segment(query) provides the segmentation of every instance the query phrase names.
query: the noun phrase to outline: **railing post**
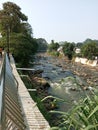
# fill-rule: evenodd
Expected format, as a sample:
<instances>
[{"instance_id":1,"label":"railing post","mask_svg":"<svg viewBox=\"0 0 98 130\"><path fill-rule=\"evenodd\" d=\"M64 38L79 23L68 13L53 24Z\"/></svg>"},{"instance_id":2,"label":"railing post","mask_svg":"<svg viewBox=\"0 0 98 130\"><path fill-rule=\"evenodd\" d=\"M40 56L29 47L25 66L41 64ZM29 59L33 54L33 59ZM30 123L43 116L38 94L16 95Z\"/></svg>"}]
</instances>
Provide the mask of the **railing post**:
<instances>
[{"instance_id":1,"label":"railing post","mask_svg":"<svg viewBox=\"0 0 98 130\"><path fill-rule=\"evenodd\" d=\"M2 63L0 67L0 130L14 130L14 128L18 130L25 130L26 128L26 126L25 126L23 117L21 109L18 98L18 94L16 82L12 73L11 67L9 61L9 59L6 54L3 59Z\"/></svg>"}]
</instances>

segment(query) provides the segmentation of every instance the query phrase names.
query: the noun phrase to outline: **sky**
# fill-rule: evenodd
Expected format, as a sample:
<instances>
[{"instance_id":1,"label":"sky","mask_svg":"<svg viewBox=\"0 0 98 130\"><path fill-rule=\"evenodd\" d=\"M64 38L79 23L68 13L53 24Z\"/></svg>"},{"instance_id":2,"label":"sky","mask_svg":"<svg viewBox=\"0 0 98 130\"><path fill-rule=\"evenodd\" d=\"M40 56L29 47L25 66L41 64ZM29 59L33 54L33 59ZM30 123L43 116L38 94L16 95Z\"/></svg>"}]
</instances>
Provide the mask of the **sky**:
<instances>
[{"instance_id":1,"label":"sky","mask_svg":"<svg viewBox=\"0 0 98 130\"><path fill-rule=\"evenodd\" d=\"M98 0L10 0L8 1L13 2L16 4L21 8L21 12L28 16L28 21L30 25L31 25L33 30L33 34L34 38L43 38L49 43L53 40L56 42L64 41L73 42L82 42L86 40L87 38L94 39L92 40L97 39L98 41ZM9 2L6 0L0 0L0 9L2 9L2 3Z\"/></svg>"}]
</instances>

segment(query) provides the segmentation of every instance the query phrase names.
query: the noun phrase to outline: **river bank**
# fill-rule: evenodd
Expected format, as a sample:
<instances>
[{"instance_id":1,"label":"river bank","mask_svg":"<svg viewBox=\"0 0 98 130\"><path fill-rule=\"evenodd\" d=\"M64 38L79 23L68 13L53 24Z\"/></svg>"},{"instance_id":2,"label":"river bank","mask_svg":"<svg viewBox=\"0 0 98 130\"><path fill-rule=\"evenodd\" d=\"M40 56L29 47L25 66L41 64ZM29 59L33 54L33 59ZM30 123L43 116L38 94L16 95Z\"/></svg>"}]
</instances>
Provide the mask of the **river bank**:
<instances>
[{"instance_id":1,"label":"river bank","mask_svg":"<svg viewBox=\"0 0 98 130\"><path fill-rule=\"evenodd\" d=\"M55 57L53 62L52 63L56 65L60 66L64 69L70 70L75 74L79 76L84 79L88 86L94 87L98 88L98 66L94 66L94 67L86 65L79 63L74 62L69 60L64 57L63 58L59 57ZM42 56L43 58L43 56L47 57L48 56L47 53L45 54L40 54L40 56Z\"/></svg>"},{"instance_id":2,"label":"river bank","mask_svg":"<svg viewBox=\"0 0 98 130\"><path fill-rule=\"evenodd\" d=\"M48 97L52 95L56 97L66 99L67 101L68 102L62 105L62 102L59 103L60 110L65 111L65 107L67 112L78 98L79 101L79 98L83 98L84 94L84 91L88 93L90 89L97 89L98 87L98 67L88 67L88 66L77 63L72 62L63 58L52 57L48 55L45 53L40 53L35 56L35 59L33 63L33 67L36 71L31 74L31 79L33 83L33 84L37 90L37 95L35 95L40 97L40 100L44 100L42 99L48 96ZM46 106L46 111L48 112L51 110L57 110L58 108L56 100L55 100L52 98L46 98L48 99L43 101L45 108ZM53 119L51 124L53 125L57 125L58 124L58 120L56 116L52 115L49 119ZM69 87L67 92L66 94L65 87L67 86ZM81 85L82 89L82 91L80 88ZM77 78L77 82L76 84L76 80ZM79 87L77 87L78 85ZM71 90L70 88L71 86ZM69 78L70 77L72 78Z\"/></svg>"}]
</instances>

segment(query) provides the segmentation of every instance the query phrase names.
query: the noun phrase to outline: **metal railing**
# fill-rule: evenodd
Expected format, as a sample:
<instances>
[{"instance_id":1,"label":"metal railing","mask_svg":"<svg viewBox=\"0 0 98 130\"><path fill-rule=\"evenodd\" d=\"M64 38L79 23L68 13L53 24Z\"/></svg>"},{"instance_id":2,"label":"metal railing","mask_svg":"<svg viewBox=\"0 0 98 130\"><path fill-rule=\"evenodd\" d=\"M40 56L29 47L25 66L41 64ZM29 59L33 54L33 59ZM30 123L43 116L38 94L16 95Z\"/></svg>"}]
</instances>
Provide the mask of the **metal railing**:
<instances>
[{"instance_id":1,"label":"metal railing","mask_svg":"<svg viewBox=\"0 0 98 130\"><path fill-rule=\"evenodd\" d=\"M21 108L19 103L18 96L17 84L12 73L11 68L7 54L6 53L3 57L0 69L0 130L26 130L26 128L23 117Z\"/></svg>"}]
</instances>

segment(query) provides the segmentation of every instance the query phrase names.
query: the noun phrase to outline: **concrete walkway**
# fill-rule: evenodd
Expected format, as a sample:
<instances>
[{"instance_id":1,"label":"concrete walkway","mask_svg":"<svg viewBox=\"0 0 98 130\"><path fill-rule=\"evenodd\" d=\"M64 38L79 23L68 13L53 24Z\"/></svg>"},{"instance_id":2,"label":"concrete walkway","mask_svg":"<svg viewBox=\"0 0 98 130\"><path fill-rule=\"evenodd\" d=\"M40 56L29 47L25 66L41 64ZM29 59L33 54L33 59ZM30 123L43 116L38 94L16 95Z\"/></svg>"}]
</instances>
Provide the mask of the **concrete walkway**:
<instances>
[{"instance_id":1,"label":"concrete walkway","mask_svg":"<svg viewBox=\"0 0 98 130\"><path fill-rule=\"evenodd\" d=\"M48 123L39 110L36 104L32 99L30 96L29 92L27 91L26 87L22 81L16 69L15 63L13 58L11 55L10 63L11 61L12 71L15 77L19 84L18 89L19 98L23 111L23 113L26 125L27 125L27 129L25 130L49 130L50 127Z\"/></svg>"}]
</instances>

